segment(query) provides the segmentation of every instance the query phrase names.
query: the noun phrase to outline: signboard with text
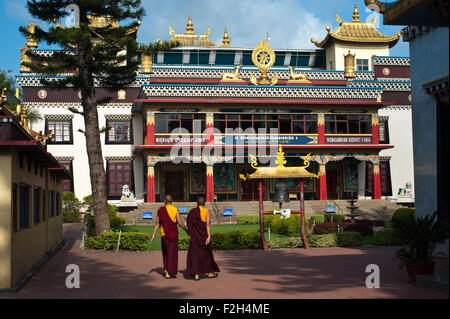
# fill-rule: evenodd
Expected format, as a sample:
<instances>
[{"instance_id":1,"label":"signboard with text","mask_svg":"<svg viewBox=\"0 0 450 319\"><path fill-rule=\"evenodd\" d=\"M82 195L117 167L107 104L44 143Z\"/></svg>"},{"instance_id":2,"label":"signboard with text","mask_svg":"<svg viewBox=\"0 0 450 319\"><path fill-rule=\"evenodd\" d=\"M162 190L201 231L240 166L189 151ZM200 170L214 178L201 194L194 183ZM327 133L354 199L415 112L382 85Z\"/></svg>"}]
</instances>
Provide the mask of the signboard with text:
<instances>
[{"instance_id":1,"label":"signboard with text","mask_svg":"<svg viewBox=\"0 0 450 319\"><path fill-rule=\"evenodd\" d=\"M326 144L372 144L372 136L326 136Z\"/></svg>"}]
</instances>

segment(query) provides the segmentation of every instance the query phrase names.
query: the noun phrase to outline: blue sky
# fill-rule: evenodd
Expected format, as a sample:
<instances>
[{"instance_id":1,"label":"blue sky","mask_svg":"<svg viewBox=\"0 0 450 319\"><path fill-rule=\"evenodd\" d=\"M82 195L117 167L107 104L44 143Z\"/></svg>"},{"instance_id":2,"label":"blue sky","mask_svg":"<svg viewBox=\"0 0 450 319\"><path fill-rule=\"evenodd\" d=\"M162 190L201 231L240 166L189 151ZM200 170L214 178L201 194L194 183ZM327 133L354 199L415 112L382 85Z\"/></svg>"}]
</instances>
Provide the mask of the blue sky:
<instances>
[{"instance_id":1,"label":"blue sky","mask_svg":"<svg viewBox=\"0 0 450 319\"><path fill-rule=\"evenodd\" d=\"M223 35L223 28L227 26L232 46L255 47L261 39L266 39L266 33L270 34L270 45L275 48L309 49L315 47L310 41L311 36L320 41L325 37L327 24L335 31L338 24L335 18L335 12L345 21L351 21L355 0L188 0L142 0L142 4L147 13L142 22L138 35L138 42L151 42L156 37L162 40L170 40L168 29L170 25L177 33L184 33L188 15L191 14L196 33L204 33L209 26L211 30L210 39L216 43L220 43ZM18 75L20 59L19 47L23 47L27 40L18 31L19 26L30 23L33 19L28 13L25 5L27 0L0 0L0 30L2 30L2 46L0 64L0 70L12 70L11 75ZM370 21L375 14L377 18L377 26L380 32L386 35L393 35L402 28L398 26L383 26L382 21L382 16L369 11L364 4L364 0L357 0L361 21ZM409 56L408 44L401 40L391 51L392 56ZM41 43L39 49L49 48L46 44Z\"/></svg>"}]
</instances>

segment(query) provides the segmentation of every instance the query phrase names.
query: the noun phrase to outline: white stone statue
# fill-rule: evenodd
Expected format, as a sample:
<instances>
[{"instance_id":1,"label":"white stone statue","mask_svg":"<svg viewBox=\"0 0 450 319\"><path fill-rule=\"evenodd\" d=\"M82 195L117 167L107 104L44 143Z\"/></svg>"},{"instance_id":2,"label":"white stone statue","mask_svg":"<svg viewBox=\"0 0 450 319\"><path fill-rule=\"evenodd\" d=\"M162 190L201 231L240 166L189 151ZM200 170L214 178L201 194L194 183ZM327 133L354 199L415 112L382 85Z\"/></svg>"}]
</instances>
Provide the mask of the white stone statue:
<instances>
[{"instance_id":1,"label":"white stone statue","mask_svg":"<svg viewBox=\"0 0 450 319\"><path fill-rule=\"evenodd\" d=\"M397 194L400 199L400 197L405 198L411 198L413 197L412 190L412 184L411 182L407 182L405 186L405 188L399 188L398 194Z\"/></svg>"},{"instance_id":2,"label":"white stone statue","mask_svg":"<svg viewBox=\"0 0 450 319\"><path fill-rule=\"evenodd\" d=\"M125 184L122 188L122 192L121 201L124 202L135 202L136 200L135 196L134 196L133 192L130 191L129 187L130 186Z\"/></svg>"}]
</instances>

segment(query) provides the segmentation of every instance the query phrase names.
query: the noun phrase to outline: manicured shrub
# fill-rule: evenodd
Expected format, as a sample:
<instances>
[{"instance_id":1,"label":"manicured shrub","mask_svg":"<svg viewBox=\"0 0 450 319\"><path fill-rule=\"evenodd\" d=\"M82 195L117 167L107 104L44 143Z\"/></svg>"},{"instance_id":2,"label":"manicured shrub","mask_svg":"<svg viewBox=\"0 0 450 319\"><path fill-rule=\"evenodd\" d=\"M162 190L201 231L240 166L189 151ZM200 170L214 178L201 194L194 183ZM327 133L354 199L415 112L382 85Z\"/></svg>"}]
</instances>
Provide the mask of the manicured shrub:
<instances>
[{"instance_id":1,"label":"manicured shrub","mask_svg":"<svg viewBox=\"0 0 450 319\"><path fill-rule=\"evenodd\" d=\"M216 232L211 234L211 240L212 246L214 250L231 250L254 249L258 249L260 246L260 238L258 232L236 231L231 232ZM183 238L179 239L178 246L180 250L187 250L189 245L189 238Z\"/></svg>"},{"instance_id":2,"label":"manicured shrub","mask_svg":"<svg viewBox=\"0 0 450 319\"><path fill-rule=\"evenodd\" d=\"M325 213L327 214L323 214L326 223L327 222L333 222L338 223L336 222L341 222L345 221L345 215L343 214L329 213Z\"/></svg>"},{"instance_id":3,"label":"manicured shrub","mask_svg":"<svg viewBox=\"0 0 450 319\"><path fill-rule=\"evenodd\" d=\"M323 223L319 223L315 225L313 232L315 234L329 234L336 233L337 231L337 227L338 223L324 222Z\"/></svg>"},{"instance_id":4,"label":"manicured shrub","mask_svg":"<svg viewBox=\"0 0 450 319\"><path fill-rule=\"evenodd\" d=\"M346 231L344 232L338 232L337 235L337 245L340 247L349 247L360 246L361 244L362 236L360 233L351 231Z\"/></svg>"},{"instance_id":5,"label":"manicured shrub","mask_svg":"<svg viewBox=\"0 0 450 319\"><path fill-rule=\"evenodd\" d=\"M399 245L403 244L402 240L398 239L395 235L394 230L391 228L386 228L375 232L374 237L374 244L377 245Z\"/></svg>"},{"instance_id":6,"label":"manicured shrub","mask_svg":"<svg viewBox=\"0 0 450 319\"><path fill-rule=\"evenodd\" d=\"M271 224L275 215L271 214L273 215L263 215L264 225L264 231L268 231L268 230L271 226Z\"/></svg>"},{"instance_id":7,"label":"manicured shrub","mask_svg":"<svg viewBox=\"0 0 450 319\"><path fill-rule=\"evenodd\" d=\"M304 247L303 241L301 237L297 237L291 236L292 237L278 238L274 238L268 241L267 242L269 249L288 248L297 248Z\"/></svg>"},{"instance_id":8,"label":"manicured shrub","mask_svg":"<svg viewBox=\"0 0 450 319\"><path fill-rule=\"evenodd\" d=\"M125 250L138 251L143 251L148 250L147 244L150 238L149 234L145 233L137 232L122 232L120 240L120 245L119 249ZM89 237L85 239L85 247L88 248L102 250L112 250L117 249L117 247L119 236L119 232L109 231L111 232L106 232L97 237Z\"/></svg>"},{"instance_id":9,"label":"manicured shrub","mask_svg":"<svg viewBox=\"0 0 450 319\"><path fill-rule=\"evenodd\" d=\"M415 217L415 209L411 208L398 208L393 214L391 219L392 225L392 227L395 228L395 224L399 222L404 222L404 221Z\"/></svg>"},{"instance_id":10,"label":"manicured shrub","mask_svg":"<svg viewBox=\"0 0 450 319\"><path fill-rule=\"evenodd\" d=\"M118 228L124 225L126 221L125 218L117 216L110 216L110 224L112 229Z\"/></svg>"},{"instance_id":11,"label":"manicured shrub","mask_svg":"<svg viewBox=\"0 0 450 319\"><path fill-rule=\"evenodd\" d=\"M310 237L308 240L311 247L325 248L330 247L337 247L337 234L325 234L323 235L319 235Z\"/></svg>"},{"instance_id":12,"label":"manicured shrub","mask_svg":"<svg viewBox=\"0 0 450 319\"><path fill-rule=\"evenodd\" d=\"M356 223L344 223L344 232L357 232L364 236L369 236L373 235L373 226L368 223L360 223L354 222Z\"/></svg>"},{"instance_id":13,"label":"manicured shrub","mask_svg":"<svg viewBox=\"0 0 450 319\"><path fill-rule=\"evenodd\" d=\"M281 235L293 235L301 233L301 215L298 214L292 215L287 219L281 219L281 215L273 215L270 225L271 232ZM305 231L308 232L308 220L306 217L304 221L305 223Z\"/></svg>"},{"instance_id":14,"label":"manicured shrub","mask_svg":"<svg viewBox=\"0 0 450 319\"><path fill-rule=\"evenodd\" d=\"M241 225L244 224L259 224L259 215L249 215L247 216L237 216L237 224Z\"/></svg>"},{"instance_id":15,"label":"manicured shrub","mask_svg":"<svg viewBox=\"0 0 450 319\"><path fill-rule=\"evenodd\" d=\"M310 216L310 223L313 224L313 223L317 224L325 222L325 219L324 214L314 214Z\"/></svg>"}]
</instances>

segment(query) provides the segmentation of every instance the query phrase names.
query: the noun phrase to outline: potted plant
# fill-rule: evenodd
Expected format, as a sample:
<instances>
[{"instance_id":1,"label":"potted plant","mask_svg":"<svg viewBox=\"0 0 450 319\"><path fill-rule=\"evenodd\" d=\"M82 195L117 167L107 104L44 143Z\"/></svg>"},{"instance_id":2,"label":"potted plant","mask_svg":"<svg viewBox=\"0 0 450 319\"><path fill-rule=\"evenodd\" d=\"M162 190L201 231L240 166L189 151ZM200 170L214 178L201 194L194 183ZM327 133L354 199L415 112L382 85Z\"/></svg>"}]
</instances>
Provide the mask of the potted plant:
<instances>
[{"instance_id":1,"label":"potted plant","mask_svg":"<svg viewBox=\"0 0 450 319\"><path fill-rule=\"evenodd\" d=\"M447 226L437 220L437 213L434 214L415 218L413 217L404 219L393 224L394 233L396 237L409 247L399 249L396 253L394 260L399 262L399 269L406 267L408 274L410 284L416 284L416 275L427 274L433 274L435 264L433 254L436 244L445 240L448 236L448 231Z\"/></svg>"}]
</instances>

